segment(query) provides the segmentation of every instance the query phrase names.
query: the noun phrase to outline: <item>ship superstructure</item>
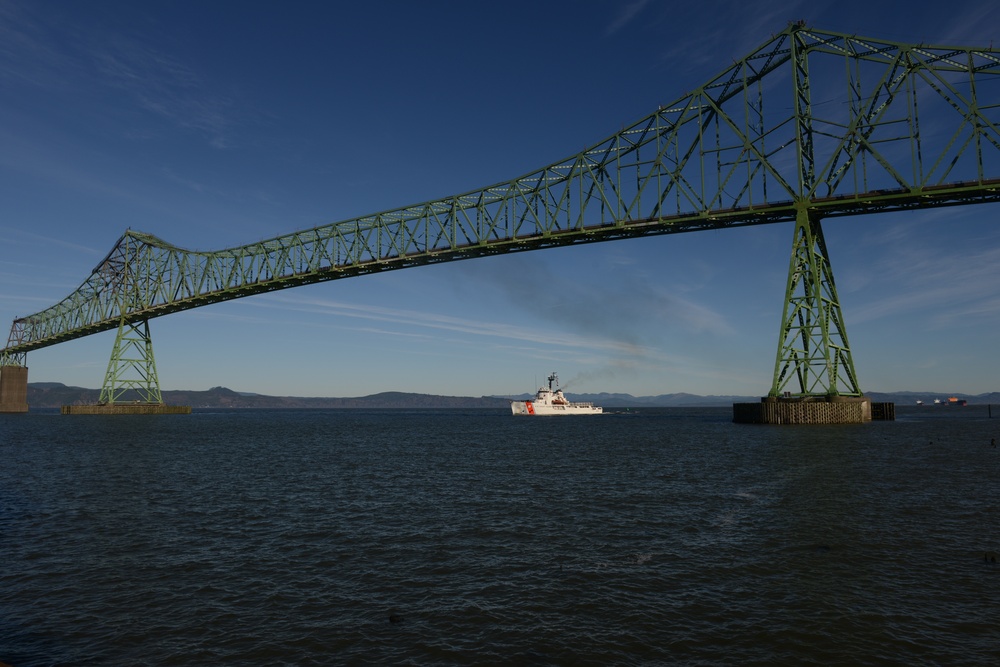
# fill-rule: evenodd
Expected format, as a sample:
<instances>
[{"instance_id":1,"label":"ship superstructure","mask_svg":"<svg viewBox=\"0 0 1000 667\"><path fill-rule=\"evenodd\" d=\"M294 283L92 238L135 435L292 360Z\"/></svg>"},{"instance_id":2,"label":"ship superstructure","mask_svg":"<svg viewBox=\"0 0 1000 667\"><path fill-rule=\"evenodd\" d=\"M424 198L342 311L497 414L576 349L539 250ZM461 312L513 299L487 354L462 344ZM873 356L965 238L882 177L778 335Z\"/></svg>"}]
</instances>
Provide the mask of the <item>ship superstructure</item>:
<instances>
[{"instance_id":1,"label":"ship superstructure","mask_svg":"<svg viewBox=\"0 0 1000 667\"><path fill-rule=\"evenodd\" d=\"M548 378L548 386L539 387L534 398L523 401L511 401L512 415L544 416L569 415L594 415L603 413L603 408L588 402L570 402L559 387L557 374L553 371Z\"/></svg>"}]
</instances>

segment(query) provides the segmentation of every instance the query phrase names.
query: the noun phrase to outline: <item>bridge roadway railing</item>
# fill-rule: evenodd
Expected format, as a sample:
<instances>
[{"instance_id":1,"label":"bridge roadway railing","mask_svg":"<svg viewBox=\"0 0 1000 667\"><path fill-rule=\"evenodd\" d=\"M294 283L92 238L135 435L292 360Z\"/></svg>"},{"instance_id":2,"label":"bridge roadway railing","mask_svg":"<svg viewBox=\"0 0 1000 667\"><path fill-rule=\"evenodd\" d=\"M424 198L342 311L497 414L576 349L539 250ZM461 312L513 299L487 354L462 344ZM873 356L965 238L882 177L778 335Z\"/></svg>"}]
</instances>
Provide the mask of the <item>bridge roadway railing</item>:
<instances>
[{"instance_id":1,"label":"bridge roadway railing","mask_svg":"<svg viewBox=\"0 0 1000 667\"><path fill-rule=\"evenodd\" d=\"M997 200L1000 166L1000 52L978 48L913 45L820 31L795 23L701 87L574 156L512 180L467 193L322 226L238 247L209 252L186 250L146 233L128 230L76 291L48 309L14 320L3 359L22 357L28 351L182 310L249 295L391 269L578 243L794 220L801 209L826 217Z\"/></svg>"}]
</instances>

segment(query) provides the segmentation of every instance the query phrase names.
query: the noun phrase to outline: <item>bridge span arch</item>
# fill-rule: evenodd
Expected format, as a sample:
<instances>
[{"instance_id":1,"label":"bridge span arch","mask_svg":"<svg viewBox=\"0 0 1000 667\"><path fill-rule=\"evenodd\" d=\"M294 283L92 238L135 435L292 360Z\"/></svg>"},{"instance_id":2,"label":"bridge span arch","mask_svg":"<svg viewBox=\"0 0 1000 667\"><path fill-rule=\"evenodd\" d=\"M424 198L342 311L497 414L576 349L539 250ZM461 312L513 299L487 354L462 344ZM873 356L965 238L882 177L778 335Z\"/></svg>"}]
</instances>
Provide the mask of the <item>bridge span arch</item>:
<instances>
[{"instance_id":1,"label":"bridge span arch","mask_svg":"<svg viewBox=\"0 0 1000 667\"><path fill-rule=\"evenodd\" d=\"M863 394L855 371L821 225L824 218L998 201L1000 186L1000 99L991 84L1000 73L1000 52L987 48L910 44L814 29L796 22L693 91L572 156L501 183L457 195L325 225L250 244L213 251L193 251L141 231L126 230L78 289L50 308L14 320L0 359L0 410L21 407L19 388L28 352L103 331L118 331L101 398L111 404L136 391L146 403L160 400L148 326L150 319L223 301L332 280L444 262L620 239L788 222L795 226L770 397L859 397Z\"/></svg>"}]
</instances>

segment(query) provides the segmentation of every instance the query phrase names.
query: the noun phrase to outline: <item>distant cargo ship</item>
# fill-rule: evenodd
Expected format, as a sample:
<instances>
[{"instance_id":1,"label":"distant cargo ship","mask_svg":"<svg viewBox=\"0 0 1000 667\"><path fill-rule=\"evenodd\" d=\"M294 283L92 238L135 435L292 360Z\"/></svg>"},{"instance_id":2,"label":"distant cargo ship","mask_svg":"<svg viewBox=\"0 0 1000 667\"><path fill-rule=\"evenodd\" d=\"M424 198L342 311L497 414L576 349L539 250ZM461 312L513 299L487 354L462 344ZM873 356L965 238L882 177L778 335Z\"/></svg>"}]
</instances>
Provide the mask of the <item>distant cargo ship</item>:
<instances>
[{"instance_id":1,"label":"distant cargo ship","mask_svg":"<svg viewBox=\"0 0 1000 667\"><path fill-rule=\"evenodd\" d=\"M946 400L938 399L933 400L933 405L965 406L967 406L967 400L954 397L950 397ZM916 401L917 405L925 405L923 400Z\"/></svg>"},{"instance_id":2,"label":"distant cargo ship","mask_svg":"<svg viewBox=\"0 0 1000 667\"><path fill-rule=\"evenodd\" d=\"M546 416L567 415L594 415L603 413L603 409L588 402L573 403L568 400L558 386L558 377L554 371L548 378L548 387L539 387L533 400L521 401L511 401L512 415Z\"/></svg>"}]
</instances>

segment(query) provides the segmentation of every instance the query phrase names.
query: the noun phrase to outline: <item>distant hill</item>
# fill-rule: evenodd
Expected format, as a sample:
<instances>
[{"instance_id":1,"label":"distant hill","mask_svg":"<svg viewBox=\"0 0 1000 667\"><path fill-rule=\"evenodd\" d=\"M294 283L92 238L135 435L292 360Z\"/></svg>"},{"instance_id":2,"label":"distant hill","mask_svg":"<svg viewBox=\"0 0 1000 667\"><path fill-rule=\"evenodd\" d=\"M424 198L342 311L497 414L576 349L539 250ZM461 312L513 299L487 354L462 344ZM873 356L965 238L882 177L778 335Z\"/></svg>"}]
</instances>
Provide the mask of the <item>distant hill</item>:
<instances>
[{"instance_id":1,"label":"distant hill","mask_svg":"<svg viewBox=\"0 0 1000 667\"><path fill-rule=\"evenodd\" d=\"M1000 392L992 392L975 395L971 395L960 393L947 393L928 391L924 392L895 392L889 393L871 392L867 393L874 401L891 402L902 405L911 404L915 405L918 400L922 401L926 404L931 404L937 399L944 401L951 397L965 400L970 404L1000 404Z\"/></svg>"},{"instance_id":2,"label":"distant hill","mask_svg":"<svg viewBox=\"0 0 1000 667\"><path fill-rule=\"evenodd\" d=\"M204 391L175 390L162 392L165 403L176 405L186 405L196 408L313 408L321 409L352 408L386 409L507 408L510 399L521 400L532 398L531 394L507 397L492 396L461 397L399 392L384 392L367 396L343 398L270 396L252 393L240 393L224 387L214 387ZM571 401L591 402L606 408L665 407L726 407L735 403L760 401L760 396L714 395L704 396L685 393L677 393L638 397L621 393L566 394ZM48 382L28 383L28 404L35 408L56 408L65 405L95 404L101 391ZM953 397L966 400L970 404L1000 404L1000 391L976 395L935 392L899 392L891 393L868 392L873 401L911 405L920 400L927 404Z\"/></svg>"},{"instance_id":3,"label":"distant hill","mask_svg":"<svg viewBox=\"0 0 1000 667\"><path fill-rule=\"evenodd\" d=\"M404 409L436 408L508 408L509 400L495 397L457 397L398 392L385 392L363 397L349 398L295 397L269 396L251 393L239 393L224 387L215 387L204 391L171 390L161 392L164 402L174 405L186 405L195 408L306 408L329 409L335 408ZM70 405L93 404L98 402L100 390L68 386L60 383L28 383L27 402L32 408L52 408Z\"/></svg>"},{"instance_id":4,"label":"distant hill","mask_svg":"<svg viewBox=\"0 0 1000 667\"><path fill-rule=\"evenodd\" d=\"M705 396L686 393L678 393L636 397L629 394L608 393L588 394L566 394L571 401L586 401L608 408L641 407L717 407L730 406L734 403L758 402L762 396L716 395ZM902 405L913 404L920 400L929 405L936 399L945 401L950 397L964 399L970 404L1000 404L1000 392L995 392L973 395L958 393L926 392L895 392L891 393L869 392L865 394L874 402L890 402ZM521 400L532 398L531 394L523 394L514 398Z\"/></svg>"},{"instance_id":5,"label":"distant hill","mask_svg":"<svg viewBox=\"0 0 1000 667\"><path fill-rule=\"evenodd\" d=\"M755 402L760 400L760 396L714 395L704 396L686 393L678 393L637 397L629 394L613 393L579 394L565 393L568 399L575 402L589 402L607 408L662 407L717 407L730 406L734 403L745 402ZM512 398L519 400L524 400L532 398L534 394L523 394Z\"/></svg>"}]
</instances>

